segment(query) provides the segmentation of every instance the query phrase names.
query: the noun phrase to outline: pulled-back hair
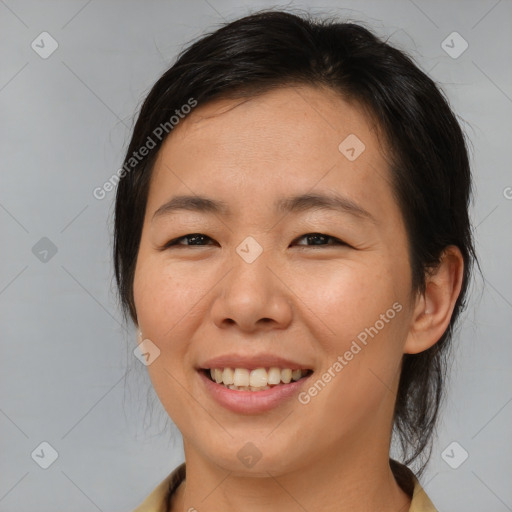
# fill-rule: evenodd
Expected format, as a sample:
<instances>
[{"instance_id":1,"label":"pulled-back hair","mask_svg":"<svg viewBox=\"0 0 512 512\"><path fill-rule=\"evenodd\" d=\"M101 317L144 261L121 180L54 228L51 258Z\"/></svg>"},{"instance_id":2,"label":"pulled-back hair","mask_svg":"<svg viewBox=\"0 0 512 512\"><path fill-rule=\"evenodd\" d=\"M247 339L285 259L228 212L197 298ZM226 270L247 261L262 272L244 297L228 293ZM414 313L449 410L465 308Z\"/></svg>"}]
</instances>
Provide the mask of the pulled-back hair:
<instances>
[{"instance_id":1,"label":"pulled-back hair","mask_svg":"<svg viewBox=\"0 0 512 512\"><path fill-rule=\"evenodd\" d=\"M168 123L171 116L192 98L200 105L216 99L253 97L277 87L300 85L327 86L347 101L355 102L374 120L385 143L395 197L403 215L407 231L414 294L425 292L425 276L438 265L444 248L453 244L460 249L464 260L463 283L448 327L436 344L421 353L404 355L394 414L394 432L398 437L406 465L422 457L425 461L418 473L423 470L430 455L433 435L443 394L447 365L447 352L458 316L463 308L475 254L468 211L471 192L471 177L467 147L463 132L442 91L405 53L389 45L359 24L315 19L280 11L263 11L234 21L201 38L185 49L151 89L141 108L126 155L123 168L127 170L119 183L116 195L113 251L116 282L125 319L129 317L137 324L133 293L134 275L152 171L158 151L166 137L154 137L154 129ZM143 160L133 165L133 153L146 144L149 136L156 145Z\"/></svg>"}]
</instances>

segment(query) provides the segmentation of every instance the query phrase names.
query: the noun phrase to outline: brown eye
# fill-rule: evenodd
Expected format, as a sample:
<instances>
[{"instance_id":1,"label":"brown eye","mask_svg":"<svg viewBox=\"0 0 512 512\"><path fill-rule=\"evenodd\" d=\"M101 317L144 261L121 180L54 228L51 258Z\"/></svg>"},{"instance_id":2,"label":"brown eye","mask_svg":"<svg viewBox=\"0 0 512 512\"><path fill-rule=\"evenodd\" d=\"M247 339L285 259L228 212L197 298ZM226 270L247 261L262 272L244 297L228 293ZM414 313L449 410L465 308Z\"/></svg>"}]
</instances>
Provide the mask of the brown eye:
<instances>
[{"instance_id":1,"label":"brown eye","mask_svg":"<svg viewBox=\"0 0 512 512\"><path fill-rule=\"evenodd\" d=\"M166 243L163 248L166 249L172 246L202 246L206 244L200 243L206 240L213 240L206 235L199 233L192 233L194 234L189 234L172 240ZM190 244L185 244L179 243L183 240L190 240Z\"/></svg>"},{"instance_id":2,"label":"brown eye","mask_svg":"<svg viewBox=\"0 0 512 512\"><path fill-rule=\"evenodd\" d=\"M295 240L307 239L308 241L312 241L312 245L349 245L341 240L331 236L319 233L308 233ZM335 241L332 243L323 243L330 240ZM305 244L297 244L303 246Z\"/></svg>"},{"instance_id":3,"label":"brown eye","mask_svg":"<svg viewBox=\"0 0 512 512\"><path fill-rule=\"evenodd\" d=\"M171 247L180 247L202 246L206 246L208 241L213 241L213 239L201 233L193 233L171 240L164 245L162 249L167 249ZM349 245L337 238L332 236L319 233L308 233L296 239L295 241L305 239L310 243L304 244L296 244L303 247L318 246L329 246L336 245L347 246ZM182 243L182 241L187 241L190 243Z\"/></svg>"}]
</instances>

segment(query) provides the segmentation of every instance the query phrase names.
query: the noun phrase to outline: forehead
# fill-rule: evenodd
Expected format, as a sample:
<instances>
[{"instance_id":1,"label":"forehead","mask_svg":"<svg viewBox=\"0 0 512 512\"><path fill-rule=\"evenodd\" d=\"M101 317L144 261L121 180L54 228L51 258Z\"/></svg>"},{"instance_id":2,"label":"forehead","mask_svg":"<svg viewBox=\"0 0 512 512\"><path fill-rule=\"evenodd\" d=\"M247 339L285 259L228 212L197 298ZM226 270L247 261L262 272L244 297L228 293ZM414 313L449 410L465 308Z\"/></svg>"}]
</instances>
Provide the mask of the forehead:
<instances>
[{"instance_id":1,"label":"forehead","mask_svg":"<svg viewBox=\"0 0 512 512\"><path fill-rule=\"evenodd\" d=\"M258 150L261 156L264 151L270 151L269 156L289 152L298 158L302 154L310 154L313 148L317 152L326 151L339 157L338 145L349 134L355 135L370 146L378 145L375 132L376 126L358 103L345 101L338 93L327 87L289 86L279 88L253 97L215 100L198 106L182 121L177 125L164 144L175 148L179 144L185 151L189 144L196 144L200 141L206 144L213 143L217 146L216 153L221 154L223 148L233 149L237 146L243 145L244 150Z\"/></svg>"},{"instance_id":2,"label":"forehead","mask_svg":"<svg viewBox=\"0 0 512 512\"><path fill-rule=\"evenodd\" d=\"M206 195L247 205L249 195L255 200L272 202L284 192L300 193L324 190L343 192L345 196L370 204L376 195L391 198L389 171L374 125L358 104L349 103L331 89L301 86L281 88L250 98L217 100L197 107L175 127L162 146L153 172L149 201L154 210L173 193Z\"/></svg>"}]
</instances>

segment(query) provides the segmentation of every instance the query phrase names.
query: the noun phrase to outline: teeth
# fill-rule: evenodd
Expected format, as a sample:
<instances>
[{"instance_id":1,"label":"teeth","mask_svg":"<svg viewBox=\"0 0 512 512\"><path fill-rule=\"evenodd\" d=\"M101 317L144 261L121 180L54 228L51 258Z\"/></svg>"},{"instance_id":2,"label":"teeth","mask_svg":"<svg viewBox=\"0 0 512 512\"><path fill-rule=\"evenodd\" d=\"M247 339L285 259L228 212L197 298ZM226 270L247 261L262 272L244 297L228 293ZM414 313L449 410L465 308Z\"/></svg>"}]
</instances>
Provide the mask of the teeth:
<instances>
[{"instance_id":1,"label":"teeth","mask_svg":"<svg viewBox=\"0 0 512 512\"><path fill-rule=\"evenodd\" d=\"M271 385L277 385L280 383L281 379L281 371L280 369L275 367L271 367L269 370L268 375L268 384Z\"/></svg>"},{"instance_id":2,"label":"teeth","mask_svg":"<svg viewBox=\"0 0 512 512\"><path fill-rule=\"evenodd\" d=\"M234 373L232 369L230 368L226 368L223 370L222 377L222 382L226 385L230 385L234 383Z\"/></svg>"},{"instance_id":3,"label":"teeth","mask_svg":"<svg viewBox=\"0 0 512 512\"><path fill-rule=\"evenodd\" d=\"M262 387L267 385L268 381L267 376L267 372L265 368L257 368L259 369L251 370L249 378L249 383L251 387Z\"/></svg>"},{"instance_id":4,"label":"teeth","mask_svg":"<svg viewBox=\"0 0 512 512\"><path fill-rule=\"evenodd\" d=\"M270 367L269 369L261 368L250 370L243 368L220 368L210 369L210 373L212 380L219 384L223 384L230 389L246 391L257 391L264 390L282 383L286 384L298 380L309 372L305 369L291 369L287 368L283 369L276 367Z\"/></svg>"},{"instance_id":5,"label":"teeth","mask_svg":"<svg viewBox=\"0 0 512 512\"><path fill-rule=\"evenodd\" d=\"M292 377L292 370L290 369L284 369L282 370L281 371L281 381L285 383L289 383L291 381Z\"/></svg>"},{"instance_id":6,"label":"teeth","mask_svg":"<svg viewBox=\"0 0 512 512\"><path fill-rule=\"evenodd\" d=\"M238 387L245 387L249 385L249 370L240 368L238 368L234 370L234 385Z\"/></svg>"}]
</instances>

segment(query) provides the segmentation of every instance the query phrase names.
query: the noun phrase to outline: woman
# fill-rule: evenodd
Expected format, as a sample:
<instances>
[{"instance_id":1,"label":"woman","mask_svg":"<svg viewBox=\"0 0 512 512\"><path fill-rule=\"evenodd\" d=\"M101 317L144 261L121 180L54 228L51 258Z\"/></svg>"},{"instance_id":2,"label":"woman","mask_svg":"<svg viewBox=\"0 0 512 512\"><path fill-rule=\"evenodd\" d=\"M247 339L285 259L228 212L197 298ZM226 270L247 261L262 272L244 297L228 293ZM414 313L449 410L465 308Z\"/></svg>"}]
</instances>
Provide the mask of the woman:
<instances>
[{"instance_id":1,"label":"woman","mask_svg":"<svg viewBox=\"0 0 512 512\"><path fill-rule=\"evenodd\" d=\"M262 12L233 22L192 44L154 86L142 106L126 156L116 198L114 253L116 278L124 311L139 329L139 342L156 394L183 436L185 461L155 489L136 511L217 511L436 511L417 479L428 457L443 389L444 357L465 298L474 254L468 210L471 179L464 134L439 88L405 55L355 24L311 20L283 12ZM389 458L393 431L401 443L403 464ZM405 465L424 459L416 476Z\"/></svg>"}]
</instances>

